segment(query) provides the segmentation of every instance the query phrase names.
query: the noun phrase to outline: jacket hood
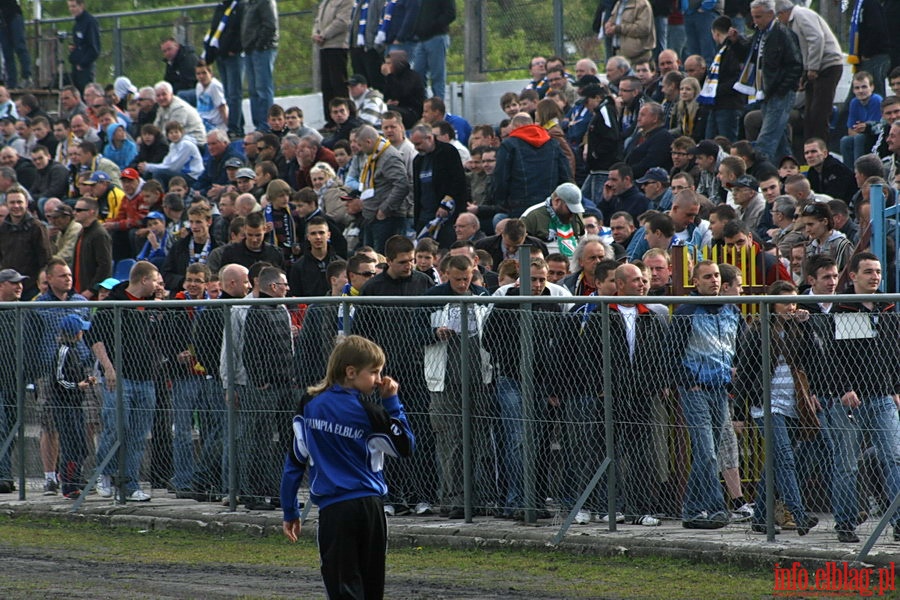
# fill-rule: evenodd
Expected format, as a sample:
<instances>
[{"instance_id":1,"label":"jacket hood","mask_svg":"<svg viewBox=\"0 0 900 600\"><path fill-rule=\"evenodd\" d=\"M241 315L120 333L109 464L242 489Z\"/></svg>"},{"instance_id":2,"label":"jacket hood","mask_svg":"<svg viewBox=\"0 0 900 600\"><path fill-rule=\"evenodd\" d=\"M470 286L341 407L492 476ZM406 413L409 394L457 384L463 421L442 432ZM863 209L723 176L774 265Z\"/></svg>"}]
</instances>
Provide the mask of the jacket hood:
<instances>
[{"instance_id":1,"label":"jacket hood","mask_svg":"<svg viewBox=\"0 0 900 600\"><path fill-rule=\"evenodd\" d=\"M111 124L107 127L106 133L108 142L112 142L113 138L113 135L118 128L125 127L119 122Z\"/></svg>"},{"instance_id":2,"label":"jacket hood","mask_svg":"<svg viewBox=\"0 0 900 600\"><path fill-rule=\"evenodd\" d=\"M549 133L542 126L533 124L517 128L510 133L510 137L515 137L524 141L534 147L540 147L547 143L551 138Z\"/></svg>"}]
</instances>

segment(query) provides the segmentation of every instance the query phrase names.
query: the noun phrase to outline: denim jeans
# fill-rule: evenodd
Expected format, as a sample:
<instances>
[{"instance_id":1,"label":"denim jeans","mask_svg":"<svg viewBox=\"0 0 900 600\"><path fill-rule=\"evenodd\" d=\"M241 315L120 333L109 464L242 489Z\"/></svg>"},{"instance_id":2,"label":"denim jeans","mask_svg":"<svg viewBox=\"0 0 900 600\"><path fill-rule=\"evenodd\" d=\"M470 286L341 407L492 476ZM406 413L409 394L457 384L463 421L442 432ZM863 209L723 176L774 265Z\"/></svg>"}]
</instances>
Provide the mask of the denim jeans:
<instances>
[{"instance_id":1,"label":"denim jeans","mask_svg":"<svg viewBox=\"0 0 900 600\"><path fill-rule=\"evenodd\" d=\"M246 57L245 73L247 78L251 115L254 127L258 130L265 133L269 132L269 127L267 122L268 110L274 102L274 86L273 73L277 49L247 52Z\"/></svg>"},{"instance_id":2,"label":"denim jeans","mask_svg":"<svg viewBox=\"0 0 900 600\"><path fill-rule=\"evenodd\" d=\"M775 489L778 493L799 524L806 519L806 510L800 490L795 455L795 443L796 427L799 423L797 419L773 412L772 417L772 441L775 481ZM759 481L757 498L755 504L753 520L757 523L764 523L766 519L766 479L769 475L764 469ZM764 426L764 418L759 418L754 420L762 433Z\"/></svg>"},{"instance_id":3,"label":"denim jeans","mask_svg":"<svg viewBox=\"0 0 900 600\"><path fill-rule=\"evenodd\" d=\"M16 394L6 390L0 390L0 445L3 445L10 433L10 428L15 420L16 406ZM8 449L0 455L0 481L12 481L11 464L11 457L12 443Z\"/></svg>"},{"instance_id":4,"label":"denim jeans","mask_svg":"<svg viewBox=\"0 0 900 600\"><path fill-rule=\"evenodd\" d=\"M559 492L554 494L560 501L564 509L570 509L587 487L605 457L602 405L596 396L578 396L562 400L562 417L563 423L562 454L564 458L564 471ZM593 490L586 503L584 509L604 513L606 504L606 477L604 477Z\"/></svg>"},{"instance_id":5,"label":"denim jeans","mask_svg":"<svg viewBox=\"0 0 900 600\"><path fill-rule=\"evenodd\" d=\"M200 491L211 489L219 490L221 485L216 474L220 469L224 421L224 404L222 391L213 379L198 376L173 380L172 395L173 421L173 454L174 468L172 483L176 490L189 490L196 487ZM193 417L195 410L198 415L200 432L202 443L199 460L195 457L193 437ZM198 478L208 480L209 485L199 485Z\"/></svg>"},{"instance_id":6,"label":"denim jeans","mask_svg":"<svg viewBox=\"0 0 900 600\"><path fill-rule=\"evenodd\" d=\"M687 42L686 35L686 29L683 24L677 25L670 25L668 27L668 47L674 51L682 61L686 57L685 50Z\"/></svg>"},{"instance_id":7,"label":"denim jeans","mask_svg":"<svg viewBox=\"0 0 900 600\"><path fill-rule=\"evenodd\" d=\"M707 11L702 13L696 13L689 15L685 15L684 19L685 31L687 39L687 49L686 51L688 55L697 54L701 55L705 60L707 65L711 64L715 56L717 48L711 33L712 22L720 15L711 11Z\"/></svg>"},{"instance_id":8,"label":"denim jeans","mask_svg":"<svg viewBox=\"0 0 900 600\"><path fill-rule=\"evenodd\" d=\"M662 51L668 48L668 16L655 16L654 19L657 43L653 56L654 60L656 60Z\"/></svg>"},{"instance_id":9,"label":"denim jeans","mask_svg":"<svg viewBox=\"0 0 900 600\"><path fill-rule=\"evenodd\" d=\"M692 519L704 510L711 515L716 512L725 510L724 496L718 479L717 450L721 432L729 415L727 394L723 387L692 390L679 386L680 402L689 434L692 451L691 467L683 503L683 519Z\"/></svg>"},{"instance_id":10,"label":"denim jeans","mask_svg":"<svg viewBox=\"0 0 900 600\"><path fill-rule=\"evenodd\" d=\"M125 446L125 491L127 495L139 489L140 466L143 459L147 436L152 426L156 399L155 383L151 380L145 381L122 379L122 400L124 408L124 431L125 439L121 441ZM117 438L116 393L105 388L104 382L101 416L103 427L97 452L97 463L101 462L109 452ZM117 456L114 455L102 473L113 477L117 472Z\"/></svg>"},{"instance_id":11,"label":"denim jeans","mask_svg":"<svg viewBox=\"0 0 900 600\"><path fill-rule=\"evenodd\" d=\"M597 204L603 200L602 192L605 184L608 178L608 172L591 172L582 185L581 189L583 196ZM603 215L605 221L612 215Z\"/></svg>"},{"instance_id":12,"label":"denim jeans","mask_svg":"<svg viewBox=\"0 0 900 600\"><path fill-rule=\"evenodd\" d=\"M864 133L851 136L849 135L843 136L840 141L840 150L842 157L842 161L848 168L853 169L856 158L868 153L871 149L871 139Z\"/></svg>"},{"instance_id":13,"label":"denim jeans","mask_svg":"<svg viewBox=\"0 0 900 600\"><path fill-rule=\"evenodd\" d=\"M791 91L782 96L766 98L761 104L762 118L762 125L755 144L758 149L771 159L791 154L790 140L788 138L788 126L790 115L795 99L795 92Z\"/></svg>"},{"instance_id":14,"label":"denim jeans","mask_svg":"<svg viewBox=\"0 0 900 600\"><path fill-rule=\"evenodd\" d=\"M503 446L502 462L507 486L507 492L504 505L509 509L519 508L523 506L523 478L524 416L523 401L518 381L509 377L498 376L496 383L496 390L501 420L501 431Z\"/></svg>"},{"instance_id":15,"label":"denim jeans","mask_svg":"<svg viewBox=\"0 0 900 600\"><path fill-rule=\"evenodd\" d=\"M739 126L743 113L743 109L713 109L710 113L707 122L707 126L705 134L705 139L712 139L718 135L724 136L730 140L735 141L738 139L739 131Z\"/></svg>"},{"instance_id":16,"label":"denim jeans","mask_svg":"<svg viewBox=\"0 0 900 600\"><path fill-rule=\"evenodd\" d=\"M364 235L364 244L372 247L377 252L382 253L387 239L394 235L403 235L404 217L390 217L382 220L373 220L365 226Z\"/></svg>"},{"instance_id":17,"label":"denim jeans","mask_svg":"<svg viewBox=\"0 0 900 600\"><path fill-rule=\"evenodd\" d=\"M876 93L884 97L886 93L885 84L885 80L891 65L890 54L879 54L865 60L862 60L858 66L857 71L865 71L872 74L875 83L874 87Z\"/></svg>"},{"instance_id":18,"label":"denim jeans","mask_svg":"<svg viewBox=\"0 0 900 600\"><path fill-rule=\"evenodd\" d=\"M219 77L223 85L229 114L228 123L228 132L243 135L244 125L242 101L243 88L242 78L243 74L243 58L239 55L233 56L219 56L217 60Z\"/></svg>"},{"instance_id":19,"label":"denim jeans","mask_svg":"<svg viewBox=\"0 0 900 600\"><path fill-rule=\"evenodd\" d=\"M413 56L413 69L421 74L427 86L427 82L430 76L433 96L445 99L446 77L446 55L450 45L450 38L448 34L434 36L427 40L422 41L416 44Z\"/></svg>"},{"instance_id":20,"label":"denim jeans","mask_svg":"<svg viewBox=\"0 0 900 600\"><path fill-rule=\"evenodd\" d=\"M832 440L834 465L831 480L832 509L837 524L855 527L858 513L857 476L860 453L860 434L865 430L875 448L885 476L885 486L891 500L900 492L900 423L897 408L890 396L862 398L861 406L851 411L836 398L825 403L825 425ZM900 521L896 514L891 516L891 523L896 526Z\"/></svg>"},{"instance_id":21,"label":"denim jeans","mask_svg":"<svg viewBox=\"0 0 900 600\"><path fill-rule=\"evenodd\" d=\"M25 28L22 14L16 14L11 16L9 20L5 19L0 28L0 41L7 74L5 85L10 89L17 88L19 84L16 60L17 55L22 69L23 80L32 78L31 65L31 59L25 39Z\"/></svg>"}]
</instances>

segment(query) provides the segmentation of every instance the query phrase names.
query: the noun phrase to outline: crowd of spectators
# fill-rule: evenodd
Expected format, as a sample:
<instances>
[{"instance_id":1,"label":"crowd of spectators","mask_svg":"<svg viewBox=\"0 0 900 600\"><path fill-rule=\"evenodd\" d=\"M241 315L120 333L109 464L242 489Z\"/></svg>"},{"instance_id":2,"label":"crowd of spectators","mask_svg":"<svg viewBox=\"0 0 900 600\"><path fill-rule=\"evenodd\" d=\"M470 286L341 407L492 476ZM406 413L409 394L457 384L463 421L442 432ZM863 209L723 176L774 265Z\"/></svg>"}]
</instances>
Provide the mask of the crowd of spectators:
<instances>
[{"instance_id":1,"label":"crowd of spectators","mask_svg":"<svg viewBox=\"0 0 900 600\"><path fill-rule=\"evenodd\" d=\"M170 470L151 474L151 484L197 500L218 500L227 489L223 413L228 374L233 372L247 454L240 459L240 500L253 510L278 507L279 444L290 437L290 417L300 389L321 379L333 337L358 332L382 345L418 442L414 458L387 466L391 492L384 511L463 515L462 441L459 435L461 338L470 341L469 393L475 414L477 505L513 519L524 516L523 407L517 304L426 307L428 295L557 295L560 303L533 305L538 413L560 421L565 457L551 495L570 508L603 458L598 360L570 348L600 338L594 305L565 300L570 296L739 295L742 283L782 294L874 293L889 262L870 254L872 186L880 185L890 206L900 185L900 67L856 71L847 120L834 133L828 125L837 82L830 29L813 11L786 1L755 0L735 14L691 1L679 24L646 1L601 6L595 25L610 47L604 76L591 58L579 59L571 73L562 57L533 57L528 86L502 95L503 121L473 125L446 110L443 59L454 11L436 3L368 1L368 22L357 2L323 2L311 36L320 49L327 126L318 131L304 125L302 109L274 102L272 76L278 40L278 15L271 0L223 0L216 10L202 55L173 39L163 39L164 79L140 89L123 77L106 86L95 81L88 39L95 25L81 0L68 0L74 17L71 84L60 90L60 114L50 117L27 92L14 99L0 86L0 300L288 298L284 304L238 306L231 314L232 339L222 343L223 313L212 309L123 310L121 364L115 361L114 310L35 310L41 358L29 373L44 409L40 446L48 493L80 494L88 453L102 461L116 440L116 382L126 403L126 481L115 481L116 460L109 461L96 486L103 497L122 489L129 500L148 501L139 473L148 436ZM686 528L716 528L744 518L762 532L765 515L740 489L735 423L760 419L757 372L751 330L732 304L684 305L674 312L650 302L613 305L614 344L602 350L625 376L614 388L623 488L622 520L651 527L667 509L649 448L659 443L647 419L666 398L676 398L693 448L690 474L678 510ZM818 396L829 481L844 481L831 491L840 540L853 541L857 520L852 500L859 444L842 429L898 429L894 390L862 380L841 387L815 373L824 357L892 356L880 328L895 327L886 307L876 304L816 305L822 313L877 313L872 336L795 306L778 313L799 346L824 338L821 354L780 350L774 358L772 411L779 414L777 488L802 536L816 525L791 472L795 368L806 368ZM421 296L418 307L316 304L315 297L326 296ZM874 435L889 495L900 491L896 442ZM1 440L11 423L15 368L8 359L3 368ZM254 131L243 135L240 53L245 53ZM94 395L95 418L83 424L71 405ZM861 46L879 52L867 17L857 20ZM579 512L576 522L611 518L596 501ZM0 492L13 490L8 455L0 461ZM3 341L15 340L13 311L1 311ZM887 364L866 365L873 378L896 383ZM170 405L172 424L167 438L153 415ZM95 450L74 441L83 430L98 436ZM529 265L518 265L522 245L531 246ZM680 282L674 262L691 260ZM687 47L674 45L679 28L687 32ZM860 416L837 422L842 406ZM576 362L566 374L561 355Z\"/></svg>"}]
</instances>

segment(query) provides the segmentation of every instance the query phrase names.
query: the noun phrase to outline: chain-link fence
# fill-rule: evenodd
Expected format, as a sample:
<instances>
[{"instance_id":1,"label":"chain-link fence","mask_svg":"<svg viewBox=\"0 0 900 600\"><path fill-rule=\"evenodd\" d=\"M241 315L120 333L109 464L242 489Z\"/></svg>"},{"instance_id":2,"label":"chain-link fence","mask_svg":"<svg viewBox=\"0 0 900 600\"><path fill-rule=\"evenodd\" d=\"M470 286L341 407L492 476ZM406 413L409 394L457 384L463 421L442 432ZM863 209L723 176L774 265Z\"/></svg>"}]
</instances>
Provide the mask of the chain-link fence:
<instances>
[{"instance_id":1,"label":"chain-link fence","mask_svg":"<svg viewBox=\"0 0 900 600\"><path fill-rule=\"evenodd\" d=\"M21 495L54 491L43 475L58 472L59 492L81 501L89 490L131 502L167 493L200 501L231 501L255 510L276 509L284 455L292 435L290 422L305 387L322 379L330 351L339 334L358 333L382 345L388 358L384 371L400 382L400 397L417 439L413 458L388 461L385 470L392 514L442 512L454 517L498 517L530 521L553 517L571 523L618 521L628 526L651 526L672 519L694 528L741 527L765 535L769 513L776 525L805 534L812 529L827 543L872 535L880 517L890 513L900 484L900 437L895 393L900 383L900 317L881 295L875 308L803 296L800 308L755 296L760 311L751 317L717 299L692 296L674 304L639 305L548 298L320 299L304 310L267 301L108 303L50 303L8 304L0 307L0 335L7 351L0 357L5 421L0 421L0 484L24 486ZM91 320L90 330L67 329L62 318L73 312Z\"/></svg>"}]
</instances>

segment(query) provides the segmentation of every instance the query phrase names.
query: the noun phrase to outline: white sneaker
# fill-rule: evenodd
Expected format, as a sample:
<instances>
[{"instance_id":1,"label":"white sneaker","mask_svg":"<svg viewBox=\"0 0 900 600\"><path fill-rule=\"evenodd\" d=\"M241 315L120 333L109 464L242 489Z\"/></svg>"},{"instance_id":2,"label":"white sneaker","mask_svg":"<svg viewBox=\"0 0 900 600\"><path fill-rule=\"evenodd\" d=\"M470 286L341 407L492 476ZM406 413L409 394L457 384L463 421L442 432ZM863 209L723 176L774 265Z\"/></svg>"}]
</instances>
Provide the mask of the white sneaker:
<instances>
[{"instance_id":1,"label":"white sneaker","mask_svg":"<svg viewBox=\"0 0 900 600\"><path fill-rule=\"evenodd\" d=\"M753 516L754 512L754 503L746 503L736 510L731 512L731 522L742 522L750 520Z\"/></svg>"},{"instance_id":2,"label":"white sneaker","mask_svg":"<svg viewBox=\"0 0 900 600\"><path fill-rule=\"evenodd\" d=\"M620 512L616 512L615 519L616 523L624 523L625 519L624 514ZM610 519L609 514L604 514L600 520L605 523L609 523Z\"/></svg>"},{"instance_id":3,"label":"white sneaker","mask_svg":"<svg viewBox=\"0 0 900 600\"><path fill-rule=\"evenodd\" d=\"M393 517L395 514L395 509L393 505L391 504L385 504L383 507L384 514L389 517Z\"/></svg>"},{"instance_id":4,"label":"white sneaker","mask_svg":"<svg viewBox=\"0 0 900 600\"><path fill-rule=\"evenodd\" d=\"M97 480L96 489L98 495L104 498L108 498L112 497L113 491L112 489L111 478L109 475L100 475Z\"/></svg>"},{"instance_id":5,"label":"white sneaker","mask_svg":"<svg viewBox=\"0 0 900 600\"><path fill-rule=\"evenodd\" d=\"M429 515L433 514L432 507L429 503L425 502L419 502L415 508L415 514L421 516Z\"/></svg>"},{"instance_id":6,"label":"white sneaker","mask_svg":"<svg viewBox=\"0 0 900 600\"><path fill-rule=\"evenodd\" d=\"M146 502L151 500L151 496L142 490L138 489L131 494L126 497L128 501L142 502Z\"/></svg>"},{"instance_id":7,"label":"white sneaker","mask_svg":"<svg viewBox=\"0 0 900 600\"><path fill-rule=\"evenodd\" d=\"M577 524L587 524L591 522L591 515L589 511L583 510L579 510L576 515L574 521Z\"/></svg>"},{"instance_id":8,"label":"white sneaker","mask_svg":"<svg viewBox=\"0 0 900 600\"><path fill-rule=\"evenodd\" d=\"M632 524L636 525L649 526L658 526L662 523L660 520L650 515L642 515L642 516L634 518Z\"/></svg>"}]
</instances>

